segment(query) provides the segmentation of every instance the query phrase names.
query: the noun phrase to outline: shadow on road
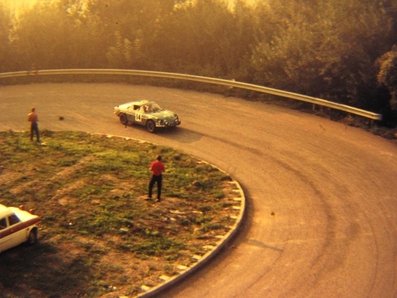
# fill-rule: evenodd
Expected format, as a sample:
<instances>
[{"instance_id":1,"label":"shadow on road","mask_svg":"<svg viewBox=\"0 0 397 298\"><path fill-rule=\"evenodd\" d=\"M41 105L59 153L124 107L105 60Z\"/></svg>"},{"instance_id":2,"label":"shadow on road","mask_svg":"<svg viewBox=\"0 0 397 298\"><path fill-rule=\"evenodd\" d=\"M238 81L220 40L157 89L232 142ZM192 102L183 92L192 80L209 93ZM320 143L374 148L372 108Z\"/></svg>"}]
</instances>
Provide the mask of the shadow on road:
<instances>
[{"instance_id":1,"label":"shadow on road","mask_svg":"<svg viewBox=\"0 0 397 298\"><path fill-rule=\"evenodd\" d=\"M159 136L168 138L172 138L172 139L181 143L192 143L197 141L203 138L204 135L200 133L190 129L182 127L177 127L179 128L165 129L160 129L155 133Z\"/></svg>"}]
</instances>

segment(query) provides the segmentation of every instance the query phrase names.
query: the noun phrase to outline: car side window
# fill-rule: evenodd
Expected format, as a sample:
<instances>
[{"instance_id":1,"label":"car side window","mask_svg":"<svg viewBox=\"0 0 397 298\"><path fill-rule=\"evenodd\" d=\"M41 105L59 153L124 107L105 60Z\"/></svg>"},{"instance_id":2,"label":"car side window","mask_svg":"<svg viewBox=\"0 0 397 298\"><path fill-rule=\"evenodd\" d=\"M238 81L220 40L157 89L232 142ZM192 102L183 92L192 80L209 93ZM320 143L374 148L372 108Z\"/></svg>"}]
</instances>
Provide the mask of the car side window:
<instances>
[{"instance_id":1,"label":"car side window","mask_svg":"<svg viewBox=\"0 0 397 298\"><path fill-rule=\"evenodd\" d=\"M20 222L20 219L14 214L13 214L8 217L8 218L10 226L16 224Z\"/></svg>"},{"instance_id":2,"label":"car side window","mask_svg":"<svg viewBox=\"0 0 397 298\"><path fill-rule=\"evenodd\" d=\"M2 218L1 220L0 218L0 230L5 229L7 226L6 218Z\"/></svg>"}]
</instances>

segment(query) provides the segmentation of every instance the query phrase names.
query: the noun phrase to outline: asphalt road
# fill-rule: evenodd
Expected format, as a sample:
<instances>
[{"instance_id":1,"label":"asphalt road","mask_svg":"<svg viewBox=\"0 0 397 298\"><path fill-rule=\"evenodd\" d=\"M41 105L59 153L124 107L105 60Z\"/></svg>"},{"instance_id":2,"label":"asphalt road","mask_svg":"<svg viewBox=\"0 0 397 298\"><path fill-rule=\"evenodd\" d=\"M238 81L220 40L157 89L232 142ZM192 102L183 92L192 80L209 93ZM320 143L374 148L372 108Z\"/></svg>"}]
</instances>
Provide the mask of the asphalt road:
<instances>
[{"instance_id":1,"label":"asphalt road","mask_svg":"<svg viewBox=\"0 0 397 298\"><path fill-rule=\"evenodd\" d=\"M210 94L146 86L133 86L114 84L33 84L27 85L0 87L0 130L28 130L27 114L33 105L37 108L41 129L62 130L78 130L138 138L173 147L208 161L227 171L242 184L248 199L248 211L246 223L235 241L207 266L166 293L163 297L345 297L397 297L397 148L396 144L358 129L315 116L267 104ZM144 97L158 101L161 105L178 112L183 124L176 130L152 134L139 127L123 127L112 113L113 106L138 97Z\"/></svg>"}]
</instances>

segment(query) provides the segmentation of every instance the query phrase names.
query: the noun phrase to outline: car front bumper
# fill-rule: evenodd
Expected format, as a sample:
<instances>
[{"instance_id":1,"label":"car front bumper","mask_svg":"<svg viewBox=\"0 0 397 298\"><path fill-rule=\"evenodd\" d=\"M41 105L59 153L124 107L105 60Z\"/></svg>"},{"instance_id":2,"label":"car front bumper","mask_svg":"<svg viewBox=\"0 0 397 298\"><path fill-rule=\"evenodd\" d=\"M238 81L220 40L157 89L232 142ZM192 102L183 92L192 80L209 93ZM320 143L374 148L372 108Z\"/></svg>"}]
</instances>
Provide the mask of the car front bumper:
<instances>
[{"instance_id":1,"label":"car front bumper","mask_svg":"<svg viewBox=\"0 0 397 298\"><path fill-rule=\"evenodd\" d=\"M181 124L181 121L178 119L169 119L165 120L160 120L156 121L156 127L161 128L171 127L175 127Z\"/></svg>"}]
</instances>

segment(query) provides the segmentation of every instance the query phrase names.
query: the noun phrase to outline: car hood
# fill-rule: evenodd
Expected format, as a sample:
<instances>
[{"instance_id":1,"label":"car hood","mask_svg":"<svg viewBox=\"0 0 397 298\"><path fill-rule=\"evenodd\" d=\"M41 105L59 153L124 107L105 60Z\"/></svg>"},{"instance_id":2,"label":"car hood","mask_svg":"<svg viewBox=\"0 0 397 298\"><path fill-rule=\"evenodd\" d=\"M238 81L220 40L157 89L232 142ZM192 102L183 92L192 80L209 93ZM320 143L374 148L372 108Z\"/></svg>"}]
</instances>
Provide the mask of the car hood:
<instances>
[{"instance_id":1,"label":"car hood","mask_svg":"<svg viewBox=\"0 0 397 298\"><path fill-rule=\"evenodd\" d=\"M129 104L122 104L114 107L114 111L130 112L128 108L132 105Z\"/></svg>"},{"instance_id":2,"label":"car hood","mask_svg":"<svg viewBox=\"0 0 397 298\"><path fill-rule=\"evenodd\" d=\"M164 119L175 118L177 117L176 113L173 112L169 110L162 110L162 111L154 113L151 113L150 116L157 119Z\"/></svg>"}]
</instances>

